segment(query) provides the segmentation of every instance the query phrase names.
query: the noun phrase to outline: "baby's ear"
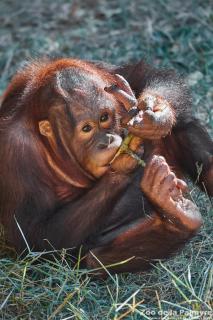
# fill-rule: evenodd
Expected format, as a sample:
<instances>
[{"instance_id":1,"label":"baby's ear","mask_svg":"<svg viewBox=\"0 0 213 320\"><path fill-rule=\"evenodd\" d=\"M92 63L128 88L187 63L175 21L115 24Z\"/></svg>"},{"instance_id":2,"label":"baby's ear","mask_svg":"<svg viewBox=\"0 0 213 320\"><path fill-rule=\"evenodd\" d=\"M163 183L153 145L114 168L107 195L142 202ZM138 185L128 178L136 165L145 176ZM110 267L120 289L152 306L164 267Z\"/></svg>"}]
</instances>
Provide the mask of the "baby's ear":
<instances>
[{"instance_id":1,"label":"baby's ear","mask_svg":"<svg viewBox=\"0 0 213 320\"><path fill-rule=\"evenodd\" d=\"M48 137L52 136L53 134L51 125L49 121L47 120L43 120L39 122L39 128L40 134L45 136Z\"/></svg>"}]
</instances>

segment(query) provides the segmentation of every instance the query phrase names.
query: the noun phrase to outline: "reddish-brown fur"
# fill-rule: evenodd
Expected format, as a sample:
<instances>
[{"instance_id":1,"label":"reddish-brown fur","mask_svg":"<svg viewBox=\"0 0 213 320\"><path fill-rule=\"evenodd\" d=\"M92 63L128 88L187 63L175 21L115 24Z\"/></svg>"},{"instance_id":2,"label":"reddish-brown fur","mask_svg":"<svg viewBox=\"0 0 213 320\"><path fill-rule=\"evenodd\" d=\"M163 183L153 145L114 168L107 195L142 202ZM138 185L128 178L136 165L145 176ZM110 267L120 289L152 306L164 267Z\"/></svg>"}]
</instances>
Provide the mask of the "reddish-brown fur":
<instances>
[{"instance_id":1,"label":"reddish-brown fur","mask_svg":"<svg viewBox=\"0 0 213 320\"><path fill-rule=\"evenodd\" d=\"M26 244L20 232L18 224L24 234L31 250L42 250L69 248L72 255L77 255L79 247L83 245L84 261L88 267L100 266L93 254L106 266L133 257L130 262L112 268L111 272L135 271L144 270L156 259L166 258L175 252L196 233L201 224L201 218L195 205L184 197L185 185L181 179L186 172L195 180L197 176L196 163L204 167L199 180L200 186L204 185L209 194L213 194L212 169L213 144L206 131L191 114L189 94L183 81L171 72L155 70L143 63L121 67L72 59L35 61L29 64L13 78L3 96L0 111L0 221L5 226L6 241L20 252L26 248ZM106 138L123 135L122 120L129 115L121 103L122 97L125 93L125 86L118 91L120 85L109 93L103 89L119 82L116 73L123 75L129 82L139 101L139 109L144 109L144 117L142 123L129 125L128 129L143 140L144 158L147 164L145 169L136 166L135 160L128 156L123 156L117 159L111 168L103 165L99 168L100 162L106 158L107 165L113 154L108 148L110 142ZM147 94L158 98L154 110L147 112L143 100ZM78 126L88 120L94 127L90 138L86 138ZM107 112L111 121L101 124L98 118ZM161 102L166 104L166 109L158 110ZM134 101L134 96L129 101Z\"/></svg>"}]
</instances>

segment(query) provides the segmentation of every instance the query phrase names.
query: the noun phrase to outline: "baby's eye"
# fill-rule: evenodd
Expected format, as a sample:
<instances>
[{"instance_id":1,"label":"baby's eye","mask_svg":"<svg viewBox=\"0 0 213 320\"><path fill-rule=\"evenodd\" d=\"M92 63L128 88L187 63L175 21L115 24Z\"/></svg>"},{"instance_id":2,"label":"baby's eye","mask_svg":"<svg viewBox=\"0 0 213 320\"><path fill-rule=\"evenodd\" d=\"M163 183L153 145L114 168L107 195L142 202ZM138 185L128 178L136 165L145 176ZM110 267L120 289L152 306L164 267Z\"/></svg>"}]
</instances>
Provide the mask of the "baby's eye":
<instances>
[{"instance_id":1,"label":"baby's eye","mask_svg":"<svg viewBox=\"0 0 213 320\"><path fill-rule=\"evenodd\" d=\"M107 113L103 113L105 114L102 114L100 118L100 122L105 122L109 120L109 114Z\"/></svg>"},{"instance_id":2,"label":"baby's eye","mask_svg":"<svg viewBox=\"0 0 213 320\"><path fill-rule=\"evenodd\" d=\"M86 133L91 131L92 130L92 126L88 124L84 126L83 125L82 131Z\"/></svg>"}]
</instances>

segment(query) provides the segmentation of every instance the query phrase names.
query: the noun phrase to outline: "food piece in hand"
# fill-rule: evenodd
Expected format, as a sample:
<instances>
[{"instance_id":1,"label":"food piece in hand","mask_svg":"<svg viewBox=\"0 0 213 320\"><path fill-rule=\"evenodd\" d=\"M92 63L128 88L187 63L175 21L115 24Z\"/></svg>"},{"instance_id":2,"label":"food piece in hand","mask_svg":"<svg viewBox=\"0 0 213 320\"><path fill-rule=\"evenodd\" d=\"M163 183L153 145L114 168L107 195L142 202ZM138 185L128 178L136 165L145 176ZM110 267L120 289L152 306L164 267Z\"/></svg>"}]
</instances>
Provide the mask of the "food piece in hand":
<instances>
[{"instance_id":1,"label":"food piece in hand","mask_svg":"<svg viewBox=\"0 0 213 320\"><path fill-rule=\"evenodd\" d=\"M144 164L141 159L143 153L142 142L141 138L135 137L131 134L128 134L124 139L119 149L113 158L110 163L113 170L119 171L128 172L132 170L137 166L140 161ZM129 120L129 114L127 113L127 109L130 112L134 111L134 113L138 111L137 106L137 101L127 81L120 75L116 74L117 85L113 85L105 88L105 91L114 95L118 101L122 103L125 109L124 112L124 118L127 114ZM137 150L137 155L133 152Z\"/></svg>"}]
</instances>

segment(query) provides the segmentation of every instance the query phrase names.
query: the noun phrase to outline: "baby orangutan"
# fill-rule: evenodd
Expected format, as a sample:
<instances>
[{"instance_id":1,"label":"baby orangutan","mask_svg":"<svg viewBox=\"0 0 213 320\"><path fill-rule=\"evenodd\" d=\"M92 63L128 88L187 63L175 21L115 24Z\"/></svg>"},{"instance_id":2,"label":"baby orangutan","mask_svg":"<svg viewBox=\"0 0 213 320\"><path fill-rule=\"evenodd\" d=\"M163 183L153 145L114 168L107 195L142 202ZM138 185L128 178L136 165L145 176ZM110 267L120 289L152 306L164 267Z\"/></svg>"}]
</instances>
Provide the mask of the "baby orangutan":
<instances>
[{"instance_id":1,"label":"baby orangutan","mask_svg":"<svg viewBox=\"0 0 213 320\"><path fill-rule=\"evenodd\" d=\"M178 251L200 228L202 221L197 207L185 197L186 185L182 179L185 171L193 178L197 175L196 163L204 167L199 180L201 187L204 185L209 194L213 194L212 177L212 142L206 131L191 114L189 97L185 85L181 79L170 72L158 71L147 66L142 62L136 65L119 67L73 59L38 60L28 65L15 75L3 96L0 111L0 222L4 226L7 244L13 246L19 253L27 249L23 234L31 250L40 251L59 250L64 248L77 258L80 246L83 254L82 265L91 268L100 267L99 261L107 266L112 265L109 272L143 271L158 259L163 259ZM134 135L129 147L139 157L143 157L146 163L145 169L138 165L137 161L128 154L122 154L112 162L126 134L126 129ZM125 259L129 262L114 265Z\"/></svg>"}]
</instances>

